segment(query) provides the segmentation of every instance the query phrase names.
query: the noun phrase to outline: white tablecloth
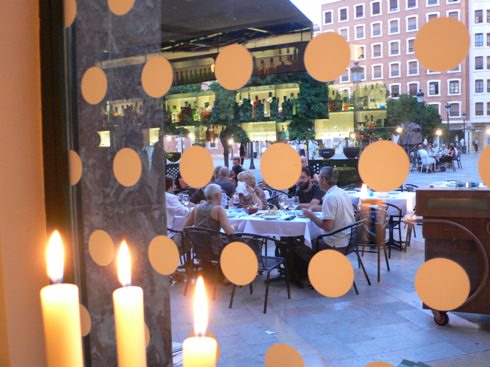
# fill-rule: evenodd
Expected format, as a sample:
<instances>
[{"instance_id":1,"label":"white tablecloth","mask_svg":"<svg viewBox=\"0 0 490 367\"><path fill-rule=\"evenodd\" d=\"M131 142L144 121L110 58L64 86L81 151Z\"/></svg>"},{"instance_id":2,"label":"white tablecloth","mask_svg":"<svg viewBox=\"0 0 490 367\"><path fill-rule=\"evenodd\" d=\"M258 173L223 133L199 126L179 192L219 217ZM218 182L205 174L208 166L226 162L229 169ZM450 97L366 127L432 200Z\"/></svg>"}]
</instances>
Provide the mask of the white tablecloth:
<instances>
[{"instance_id":1,"label":"white tablecloth","mask_svg":"<svg viewBox=\"0 0 490 367\"><path fill-rule=\"evenodd\" d=\"M374 192L372 196L365 197L368 199L375 199L380 200L387 203L395 205L402 210L402 215L411 214L415 205L415 192L398 192L380 193ZM357 206L360 200L360 192L354 191L347 191L352 200L352 203ZM392 209L394 208L389 208L388 213L391 214L398 214Z\"/></svg>"},{"instance_id":2,"label":"white tablecloth","mask_svg":"<svg viewBox=\"0 0 490 367\"><path fill-rule=\"evenodd\" d=\"M311 247L311 244L314 239L324 232L310 220L306 218L296 218L288 221L280 219L267 220L256 216L251 216L247 215L239 218L229 218L230 224L238 223L237 232L242 232L262 235L274 237L289 237L304 236L306 244ZM183 230L185 222L185 217L176 217L174 221L174 230Z\"/></svg>"}]
</instances>

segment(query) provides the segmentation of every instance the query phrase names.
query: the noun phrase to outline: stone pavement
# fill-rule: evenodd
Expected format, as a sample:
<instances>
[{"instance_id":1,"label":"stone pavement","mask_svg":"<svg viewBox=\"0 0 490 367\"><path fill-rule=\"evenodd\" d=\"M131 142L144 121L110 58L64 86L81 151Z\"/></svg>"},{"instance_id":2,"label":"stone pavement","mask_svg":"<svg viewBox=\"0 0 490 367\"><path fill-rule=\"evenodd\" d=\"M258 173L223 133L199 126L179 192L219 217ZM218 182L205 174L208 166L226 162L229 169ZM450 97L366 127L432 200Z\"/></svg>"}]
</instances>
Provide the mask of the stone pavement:
<instances>
[{"instance_id":1,"label":"stone pavement","mask_svg":"<svg viewBox=\"0 0 490 367\"><path fill-rule=\"evenodd\" d=\"M325 298L311 289L292 287L291 301L287 299L284 282L272 283L267 315L262 313L264 290L262 275L255 280L254 294L250 295L247 288L237 289L233 310L227 309L231 288L223 286L218 287L217 300L210 303L209 331L215 335L220 345L220 357L219 366L232 367L263 366L265 353L274 343L287 343L299 351L307 367L325 366L348 367L363 367L369 362L382 360L397 366L405 359L410 361L421 362L433 367L469 366L476 367L489 366L490 348L490 316L450 313L450 325L443 327L434 324L430 311L422 309L420 301L415 291L413 282L416 270L424 262L424 247L419 228L417 239L405 253L394 250L390 264L393 270L388 273L383 265L381 282L376 284L376 254L365 254L364 260L373 284L368 286L360 270L354 266L360 296L352 291L339 298ZM193 329L191 304L192 298L183 296L183 284L179 283L171 289L173 341L182 342Z\"/></svg>"}]
</instances>

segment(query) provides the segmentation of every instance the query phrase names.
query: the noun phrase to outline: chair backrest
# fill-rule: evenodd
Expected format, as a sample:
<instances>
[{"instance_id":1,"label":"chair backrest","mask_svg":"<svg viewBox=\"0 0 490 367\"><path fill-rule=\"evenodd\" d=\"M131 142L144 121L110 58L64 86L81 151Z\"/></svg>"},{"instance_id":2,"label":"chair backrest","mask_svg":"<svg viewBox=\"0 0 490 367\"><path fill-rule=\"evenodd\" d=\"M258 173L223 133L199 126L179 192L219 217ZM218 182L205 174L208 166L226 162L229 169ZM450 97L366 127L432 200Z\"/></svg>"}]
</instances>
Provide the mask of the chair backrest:
<instances>
[{"instance_id":1,"label":"chair backrest","mask_svg":"<svg viewBox=\"0 0 490 367\"><path fill-rule=\"evenodd\" d=\"M367 244L383 244L386 240L386 231L390 217L386 210L382 207L373 205L366 209L360 211L361 220L364 220L362 237L361 235L360 239L360 243Z\"/></svg>"},{"instance_id":2,"label":"chair backrest","mask_svg":"<svg viewBox=\"0 0 490 367\"><path fill-rule=\"evenodd\" d=\"M401 217L402 215L402 209L397 206L393 204L385 202L385 203L382 204L382 208L386 211L388 215L392 216L396 216Z\"/></svg>"},{"instance_id":3,"label":"chair backrest","mask_svg":"<svg viewBox=\"0 0 490 367\"><path fill-rule=\"evenodd\" d=\"M358 220L351 226L350 231L350 237L348 245L344 250L344 254L347 255L354 251L359 243L362 243L361 239L362 239L364 229L365 221L366 220Z\"/></svg>"},{"instance_id":4,"label":"chair backrest","mask_svg":"<svg viewBox=\"0 0 490 367\"><path fill-rule=\"evenodd\" d=\"M184 239L188 244L192 250L194 259L205 261L219 261L219 257L224 244L224 240L226 240L226 235L217 231L212 230L208 228L195 226L184 228Z\"/></svg>"}]
</instances>

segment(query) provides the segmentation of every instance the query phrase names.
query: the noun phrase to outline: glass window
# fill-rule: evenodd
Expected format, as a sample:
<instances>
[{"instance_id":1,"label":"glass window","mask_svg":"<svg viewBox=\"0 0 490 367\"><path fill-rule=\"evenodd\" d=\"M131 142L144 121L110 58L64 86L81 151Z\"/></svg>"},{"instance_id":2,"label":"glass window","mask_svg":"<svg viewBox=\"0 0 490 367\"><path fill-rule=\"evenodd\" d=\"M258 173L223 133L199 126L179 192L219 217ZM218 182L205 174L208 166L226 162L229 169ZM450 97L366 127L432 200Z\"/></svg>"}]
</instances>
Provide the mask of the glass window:
<instances>
[{"instance_id":1,"label":"glass window","mask_svg":"<svg viewBox=\"0 0 490 367\"><path fill-rule=\"evenodd\" d=\"M475 70L482 70L483 68L483 56L479 56L475 57Z\"/></svg>"},{"instance_id":2,"label":"glass window","mask_svg":"<svg viewBox=\"0 0 490 367\"><path fill-rule=\"evenodd\" d=\"M449 94L453 95L458 94L460 94L460 82L456 80L454 80L449 82Z\"/></svg>"},{"instance_id":3,"label":"glass window","mask_svg":"<svg viewBox=\"0 0 490 367\"><path fill-rule=\"evenodd\" d=\"M487 79L487 93L490 93L490 79Z\"/></svg>"},{"instance_id":4,"label":"glass window","mask_svg":"<svg viewBox=\"0 0 490 367\"><path fill-rule=\"evenodd\" d=\"M407 18L407 31L416 31L418 26L417 17L418 16L412 16Z\"/></svg>"},{"instance_id":5,"label":"glass window","mask_svg":"<svg viewBox=\"0 0 490 367\"><path fill-rule=\"evenodd\" d=\"M439 0L427 0L427 6L434 6L439 4Z\"/></svg>"},{"instance_id":6,"label":"glass window","mask_svg":"<svg viewBox=\"0 0 490 367\"><path fill-rule=\"evenodd\" d=\"M487 69L490 69L490 56L487 56Z\"/></svg>"},{"instance_id":7,"label":"glass window","mask_svg":"<svg viewBox=\"0 0 490 367\"><path fill-rule=\"evenodd\" d=\"M398 0L389 0L389 10L390 12L394 12L399 10L398 5Z\"/></svg>"},{"instance_id":8,"label":"glass window","mask_svg":"<svg viewBox=\"0 0 490 367\"><path fill-rule=\"evenodd\" d=\"M381 13L381 3L378 1L371 3L371 15L380 15Z\"/></svg>"},{"instance_id":9,"label":"glass window","mask_svg":"<svg viewBox=\"0 0 490 367\"><path fill-rule=\"evenodd\" d=\"M448 17L458 20L459 20L459 11L451 11L447 13Z\"/></svg>"},{"instance_id":10,"label":"glass window","mask_svg":"<svg viewBox=\"0 0 490 367\"><path fill-rule=\"evenodd\" d=\"M408 86L408 94L412 96L416 96L416 95L418 91L418 84L416 83L409 83Z\"/></svg>"},{"instance_id":11,"label":"glass window","mask_svg":"<svg viewBox=\"0 0 490 367\"><path fill-rule=\"evenodd\" d=\"M395 56L400 54L400 41L393 41L389 43L390 47L390 56Z\"/></svg>"},{"instance_id":12,"label":"glass window","mask_svg":"<svg viewBox=\"0 0 490 367\"><path fill-rule=\"evenodd\" d=\"M333 22L332 15L332 11L326 11L324 14L324 24L331 24Z\"/></svg>"},{"instance_id":13,"label":"glass window","mask_svg":"<svg viewBox=\"0 0 490 367\"><path fill-rule=\"evenodd\" d=\"M487 33L486 36L486 46L490 46L490 33Z\"/></svg>"},{"instance_id":14,"label":"glass window","mask_svg":"<svg viewBox=\"0 0 490 367\"><path fill-rule=\"evenodd\" d=\"M431 81L433 82L429 82L429 95L433 96L435 95L439 95L439 88L440 84L439 81Z\"/></svg>"},{"instance_id":15,"label":"glass window","mask_svg":"<svg viewBox=\"0 0 490 367\"><path fill-rule=\"evenodd\" d=\"M382 69L382 65L373 65L373 74L372 78L375 79L382 79L383 77Z\"/></svg>"},{"instance_id":16,"label":"glass window","mask_svg":"<svg viewBox=\"0 0 490 367\"><path fill-rule=\"evenodd\" d=\"M364 4L360 4L355 6L355 17L356 19L365 17L364 16Z\"/></svg>"},{"instance_id":17,"label":"glass window","mask_svg":"<svg viewBox=\"0 0 490 367\"><path fill-rule=\"evenodd\" d=\"M409 9L416 8L417 6L417 0L407 0L407 9Z\"/></svg>"},{"instance_id":18,"label":"glass window","mask_svg":"<svg viewBox=\"0 0 490 367\"><path fill-rule=\"evenodd\" d=\"M348 82L349 80L349 68L348 70L347 68L341 76L340 81L343 82Z\"/></svg>"},{"instance_id":19,"label":"glass window","mask_svg":"<svg viewBox=\"0 0 490 367\"><path fill-rule=\"evenodd\" d=\"M460 116L460 107L459 103L450 103L450 111L449 115L452 117L456 117Z\"/></svg>"},{"instance_id":20,"label":"glass window","mask_svg":"<svg viewBox=\"0 0 490 367\"><path fill-rule=\"evenodd\" d=\"M489 115L490 117L490 102L487 102L487 115Z\"/></svg>"},{"instance_id":21,"label":"glass window","mask_svg":"<svg viewBox=\"0 0 490 367\"><path fill-rule=\"evenodd\" d=\"M355 55L357 60L361 60L365 59L366 56L365 51L365 46L358 46L356 49L356 55Z\"/></svg>"},{"instance_id":22,"label":"glass window","mask_svg":"<svg viewBox=\"0 0 490 367\"><path fill-rule=\"evenodd\" d=\"M474 22L477 23L483 23L483 10L476 10L475 13L475 17Z\"/></svg>"},{"instance_id":23,"label":"glass window","mask_svg":"<svg viewBox=\"0 0 490 367\"><path fill-rule=\"evenodd\" d=\"M381 24L381 22L377 22L372 24L372 37L378 37L382 35Z\"/></svg>"},{"instance_id":24,"label":"glass window","mask_svg":"<svg viewBox=\"0 0 490 367\"><path fill-rule=\"evenodd\" d=\"M399 20L397 19L393 19L389 21L389 33L391 34L395 34L399 33Z\"/></svg>"},{"instance_id":25,"label":"glass window","mask_svg":"<svg viewBox=\"0 0 490 367\"><path fill-rule=\"evenodd\" d=\"M486 11L486 22L489 23L490 23L490 9Z\"/></svg>"},{"instance_id":26,"label":"glass window","mask_svg":"<svg viewBox=\"0 0 490 367\"><path fill-rule=\"evenodd\" d=\"M418 73L418 62L414 60L415 61L412 61L408 62L408 75L417 75Z\"/></svg>"},{"instance_id":27,"label":"glass window","mask_svg":"<svg viewBox=\"0 0 490 367\"><path fill-rule=\"evenodd\" d=\"M347 21L348 19L348 9L346 8L341 8L339 11L339 21Z\"/></svg>"},{"instance_id":28,"label":"glass window","mask_svg":"<svg viewBox=\"0 0 490 367\"><path fill-rule=\"evenodd\" d=\"M390 93L391 97L395 97L393 98L399 97L400 93L400 85L398 84L392 84L390 87Z\"/></svg>"},{"instance_id":29,"label":"glass window","mask_svg":"<svg viewBox=\"0 0 490 367\"><path fill-rule=\"evenodd\" d=\"M408 39L407 42L407 53L410 54L414 53L414 39Z\"/></svg>"},{"instance_id":30,"label":"glass window","mask_svg":"<svg viewBox=\"0 0 490 367\"><path fill-rule=\"evenodd\" d=\"M439 13L430 13L428 14L427 15L427 21L429 21L438 17L439 15Z\"/></svg>"},{"instance_id":31,"label":"glass window","mask_svg":"<svg viewBox=\"0 0 490 367\"><path fill-rule=\"evenodd\" d=\"M372 47L372 57L374 58L378 58L382 57L382 44L373 44Z\"/></svg>"},{"instance_id":32,"label":"glass window","mask_svg":"<svg viewBox=\"0 0 490 367\"><path fill-rule=\"evenodd\" d=\"M480 116L484 115L484 106L483 102L479 102L475 103L475 114L476 116Z\"/></svg>"},{"instance_id":33,"label":"glass window","mask_svg":"<svg viewBox=\"0 0 490 367\"><path fill-rule=\"evenodd\" d=\"M343 28L339 30L340 35L347 41L349 41L349 32L348 28Z\"/></svg>"},{"instance_id":34,"label":"glass window","mask_svg":"<svg viewBox=\"0 0 490 367\"><path fill-rule=\"evenodd\" d=\"M483 47L483 33L476 33L475 36L475 47Z\"/></svg>"},{"instance_id":35,"label":"glass window","mask_svg":"<svg viewBox=\"0 0 490 367\"><path fill-rule=\"evenodd\" d=\"M363 25L357 25L355 28L355 39L364 39L365 37L365 26Z\"/></svg>"},{"instance_id":36,"label":"glass window","mask_svg":"<svg viewBox=\"0 0 490 367\"><path fill-rule=\"evenodd\" d=\"M390 77L399 77L400 75L400 63L394 63L390 64Z\"/></svg>"},{"instance_id":37,"label":"glass window","mask_svg":"<svg viewBox=\"0 0 490 367\"><path fill-rule=\"evenodd\" d=\"M483 93L484 91L484 83L483 79L478 79L476 80L475 81L475 93Z\"/></svg>"}]
</instances>

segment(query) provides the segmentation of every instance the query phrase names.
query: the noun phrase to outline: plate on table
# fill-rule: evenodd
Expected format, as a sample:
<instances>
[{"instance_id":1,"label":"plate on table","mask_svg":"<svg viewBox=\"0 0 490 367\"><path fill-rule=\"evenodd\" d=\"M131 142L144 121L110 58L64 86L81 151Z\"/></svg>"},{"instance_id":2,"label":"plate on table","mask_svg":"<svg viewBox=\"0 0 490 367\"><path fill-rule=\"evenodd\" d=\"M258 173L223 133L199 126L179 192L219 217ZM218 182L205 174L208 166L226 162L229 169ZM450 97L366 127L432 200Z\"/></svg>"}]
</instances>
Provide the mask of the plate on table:
<instances>
[{"instance_id":1,"label":"plate on table","mask_svg":"<svg viewBox=\"0 0 490 367\"><path fill-rule=\"evenodd\" d=\"M263 215L262 218L266 220L276 220L280 218L280 216L276 215Z\"/></svg>"}]
</instances>

